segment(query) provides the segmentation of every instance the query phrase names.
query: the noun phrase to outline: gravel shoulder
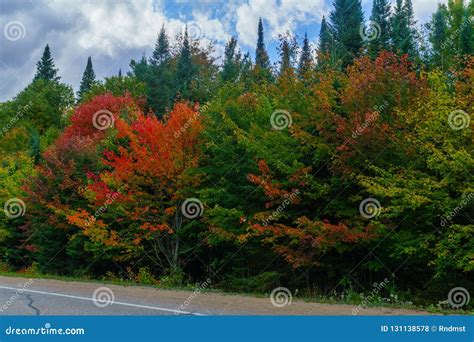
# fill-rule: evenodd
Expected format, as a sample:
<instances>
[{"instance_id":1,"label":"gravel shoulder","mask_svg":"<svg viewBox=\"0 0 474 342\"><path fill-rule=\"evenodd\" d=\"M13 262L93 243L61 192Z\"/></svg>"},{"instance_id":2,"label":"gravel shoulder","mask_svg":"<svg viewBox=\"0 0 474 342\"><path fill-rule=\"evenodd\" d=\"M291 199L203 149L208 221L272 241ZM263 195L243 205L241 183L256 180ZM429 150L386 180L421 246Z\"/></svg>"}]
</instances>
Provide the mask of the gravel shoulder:
<instances>
[{"instance_id":1,"label":"gravel shoulder","mask_svg":"<svg viewBox=\"0 0 474 342\"><path fill-rule=\"evenodd\" d=\"M0 315L194 315L347 315L352 315L356 305L316 303L303 301L293 298L291 304L280 307L275 307L268 298L261 298L249 296L208 292L163 289L151 287L111 285L92 282L68 281L48 279L11 277L0 276ZM368 307L358 310L357 315L429 315L434 314L426 311L392 308L386 307Z\"/></svg>"}]
</instances>

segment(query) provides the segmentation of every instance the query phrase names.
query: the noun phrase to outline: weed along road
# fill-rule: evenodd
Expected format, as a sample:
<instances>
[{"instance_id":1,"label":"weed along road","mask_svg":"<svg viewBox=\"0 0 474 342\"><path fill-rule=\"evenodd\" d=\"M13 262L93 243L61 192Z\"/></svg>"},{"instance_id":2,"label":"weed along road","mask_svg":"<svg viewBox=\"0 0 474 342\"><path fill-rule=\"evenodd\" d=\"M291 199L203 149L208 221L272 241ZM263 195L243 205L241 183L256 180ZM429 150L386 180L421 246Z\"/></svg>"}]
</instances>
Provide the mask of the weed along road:
<instances>
[{"instance_id":1,"label":"weed along road","mask_svg":"<svg viewBox=\"0 0 474 342\"><path fill-rule=\"evenodd\" d=\"M356 305L330 304L324 304L302 301L288 293L286 297L274 300L269 297L255 297L217 293L204 290L205 286L189 290L172 290L141 286L125 286L91 282L68 281L58 280L0 276L0 315L355 315L413 315L430 314L424 311L379 307L360 307Z\"/></svg>"}]
</instances>

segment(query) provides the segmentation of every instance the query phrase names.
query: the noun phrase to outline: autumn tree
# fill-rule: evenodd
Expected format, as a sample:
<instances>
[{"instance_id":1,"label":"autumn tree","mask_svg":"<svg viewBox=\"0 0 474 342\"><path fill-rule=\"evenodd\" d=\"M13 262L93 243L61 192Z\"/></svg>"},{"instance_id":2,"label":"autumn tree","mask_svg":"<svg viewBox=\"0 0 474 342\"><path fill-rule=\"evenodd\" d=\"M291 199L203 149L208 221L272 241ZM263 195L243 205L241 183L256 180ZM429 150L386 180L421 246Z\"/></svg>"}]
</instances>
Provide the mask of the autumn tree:
<instances>
[{"instance_id":1,"label":"autumn tree","mask_svg":"<svg viewBox=\"0 0 474 342\"><path fill-rule=\"evenodd\" d=\"M116 120L117 137L122 143L114 150L105 150L102 162L108 169L96 176L90 176L94 182L88 188L94 193L94 202L96 207L104 206L109 196L116 194L115 200L108 209L112 216L106 216L95 219L89 212L79 210L68 218L70 222L82 228L87 236L97 244L128 251L138 250L142 253L148 250L152 251L149 256L160 268L156 271L176 274L180 272L182 265L180 257L181 230L186 221L190 220L189 208L185 208L187 202L183 204L188 197L192 197L192 188L198 184L198 179L189 172L198 165L199 157L199 149L197 145L201 128L199 112L183 103L177 103L170 114L165 116L164 122L152 115L146 116L141 113L131 123L121 117ZM113 223L125 221L127 225L118 226Z\"/></svg>"}]
</instances>

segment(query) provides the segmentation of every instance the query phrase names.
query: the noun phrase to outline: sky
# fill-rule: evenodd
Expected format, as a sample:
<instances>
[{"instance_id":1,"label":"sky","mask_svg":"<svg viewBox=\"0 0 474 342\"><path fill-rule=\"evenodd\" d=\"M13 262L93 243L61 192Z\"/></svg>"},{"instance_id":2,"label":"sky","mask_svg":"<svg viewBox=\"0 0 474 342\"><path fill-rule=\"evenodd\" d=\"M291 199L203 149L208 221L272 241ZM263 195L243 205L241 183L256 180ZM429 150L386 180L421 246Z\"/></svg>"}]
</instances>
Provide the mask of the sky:
<instances>
[{"instance_id":1,"label":"sky","mask_svg":"<svg viewBox=\"0 0 474 342\"><path fill-rule=\"evenodd\" d=\"M264 20L265 41L270 57L274 63L278 59L276 50L278 34L290 31L301 39L307 31L312 46L316 47L322 16L328 16L332 6L332 0L0 0L0 101L9 100L30 83L36 70L36 63L42 55L45 45L49 44L62 82L69 84L77 91L88 57L91 56L97 79L116 75L121 68L123 73L129 71L130 59L139 60L143 54L148 58L153 50L158 31L164 24L172 40L187 26L191 36L207 44L212 41L215 47L215 57L221 57L227 40L232 36L236 36L242 51L254 54L257 37L257 25L259 16ZM418 24L427 22L439 4L447 0L412 0ZM372 0L362 0L365 19L370 16Z\"/></svg>"}]
</instances>

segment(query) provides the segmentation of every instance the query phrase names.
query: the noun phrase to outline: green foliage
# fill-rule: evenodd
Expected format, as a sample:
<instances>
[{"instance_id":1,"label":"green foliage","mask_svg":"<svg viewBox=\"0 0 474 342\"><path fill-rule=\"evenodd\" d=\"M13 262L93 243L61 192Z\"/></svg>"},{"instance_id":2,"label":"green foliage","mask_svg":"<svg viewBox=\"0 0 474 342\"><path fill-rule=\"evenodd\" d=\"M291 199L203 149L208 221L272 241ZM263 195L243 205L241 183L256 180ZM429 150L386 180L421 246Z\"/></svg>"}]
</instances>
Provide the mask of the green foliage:
<instances>
[{"instance_id":1,"label":"green foliage","mask_svg":"<svg viewBox=\"0 0 474 342\"><path fill-rule=\"evenodd\" d=\"M82 78L79 90L77 96L78 94L78 102L80 102L83 98L84 94L90 90L92 86L95 81L95 72L94 74L92 63L90 55L88 58L86 67L84 72Z\"/></svg>"},{"instance_id":2,"label":"green foliage","mask_svg":"<svg viewBox=\"0 0 474 342\"><path fill-rule=\"evenodd\" d=\"M162 26L152 55L130 63L131 72L96 81L90 57L78 92L79 102L75 107L73 90L60 82L47 45L33 82L11 100L0 104L0 205L15 197L24 201L27 212L18 218L0 216L0 248L1 268L101 278L129 278L139 283L178 286L212 276L214 285L233 291L268 292L282 284L310 293L365 298L356 286L370 287L374 280L393 279L375 303L404 303L396 293L413 294L415 303L436 303L454 286L471 287L474 258L472 213L474 153L470 116L474 108L474 60L472 56L472 6L456 0L439 6L427 28L430 47L422 63L411 0L398 0L392 14L387 0L374 0L371 19L380 26L380 36L364 45L360 31L364 26L360 0L335 0L329 24L323 16L316 64L313 60L309 37L305 35L299 55L296 40L289 32L279 37L279 72L274 78L264 42L263 21L259 19L255 66L240 50L234 36L226 44L222 66L216 65L212 44L205 48L184 31L174 46ZM94 114L105 109L113 115L114 126L102 131L93 125ZM202 202L202 215L192 219L183 214L181 206L191 197ZM365 199L376 199L381 205L372 218L362 214L359 206Z\"/></svg>"},{"instance_id":3,"label":"green foliage","mask_svg":"<svg viewBox=\"0 0 474 342\"><path fill-rule=\"evenodd\" d=\"M48 81L59 81L60 77L57 74L58 69L55 68L54 60L53 60L50 49L48 43L44 50L41 60L37 62L37 70L35 75L33 81L41 80Z\"/></svg>"},{"instance_id":4,"label":"green foliage","mask_svg":"<svg viewBox=\"0 0 474 342\"><path fill-rule=\"evenodd\" d=\"M337 45L338 53L341 57L344 66L346 66L352 62L354 58L360 55L360 51L363 46L363 42L360 33L360 29L363 24L363 17L361 1L359 0L334 0L334 8L331 12L330 16L331 24L331 29L334 35Z\"/></svg>"},{"instance_id":5,"label":"green foliage","mask_svg":"<svg viewBox=\"0 0 474 342\"><path fill-rule=\"evenodd\" d=\"M369 40L368 47L369 53L372 58L375 58L381 50L390 51L390 41L391 33L390 18L391 12L390 1L384 0L374 0L372 6L372 11L370 19L373 23L376 26L372 28L376 34L374 39Z\"/></svg>"}]
</instances>

